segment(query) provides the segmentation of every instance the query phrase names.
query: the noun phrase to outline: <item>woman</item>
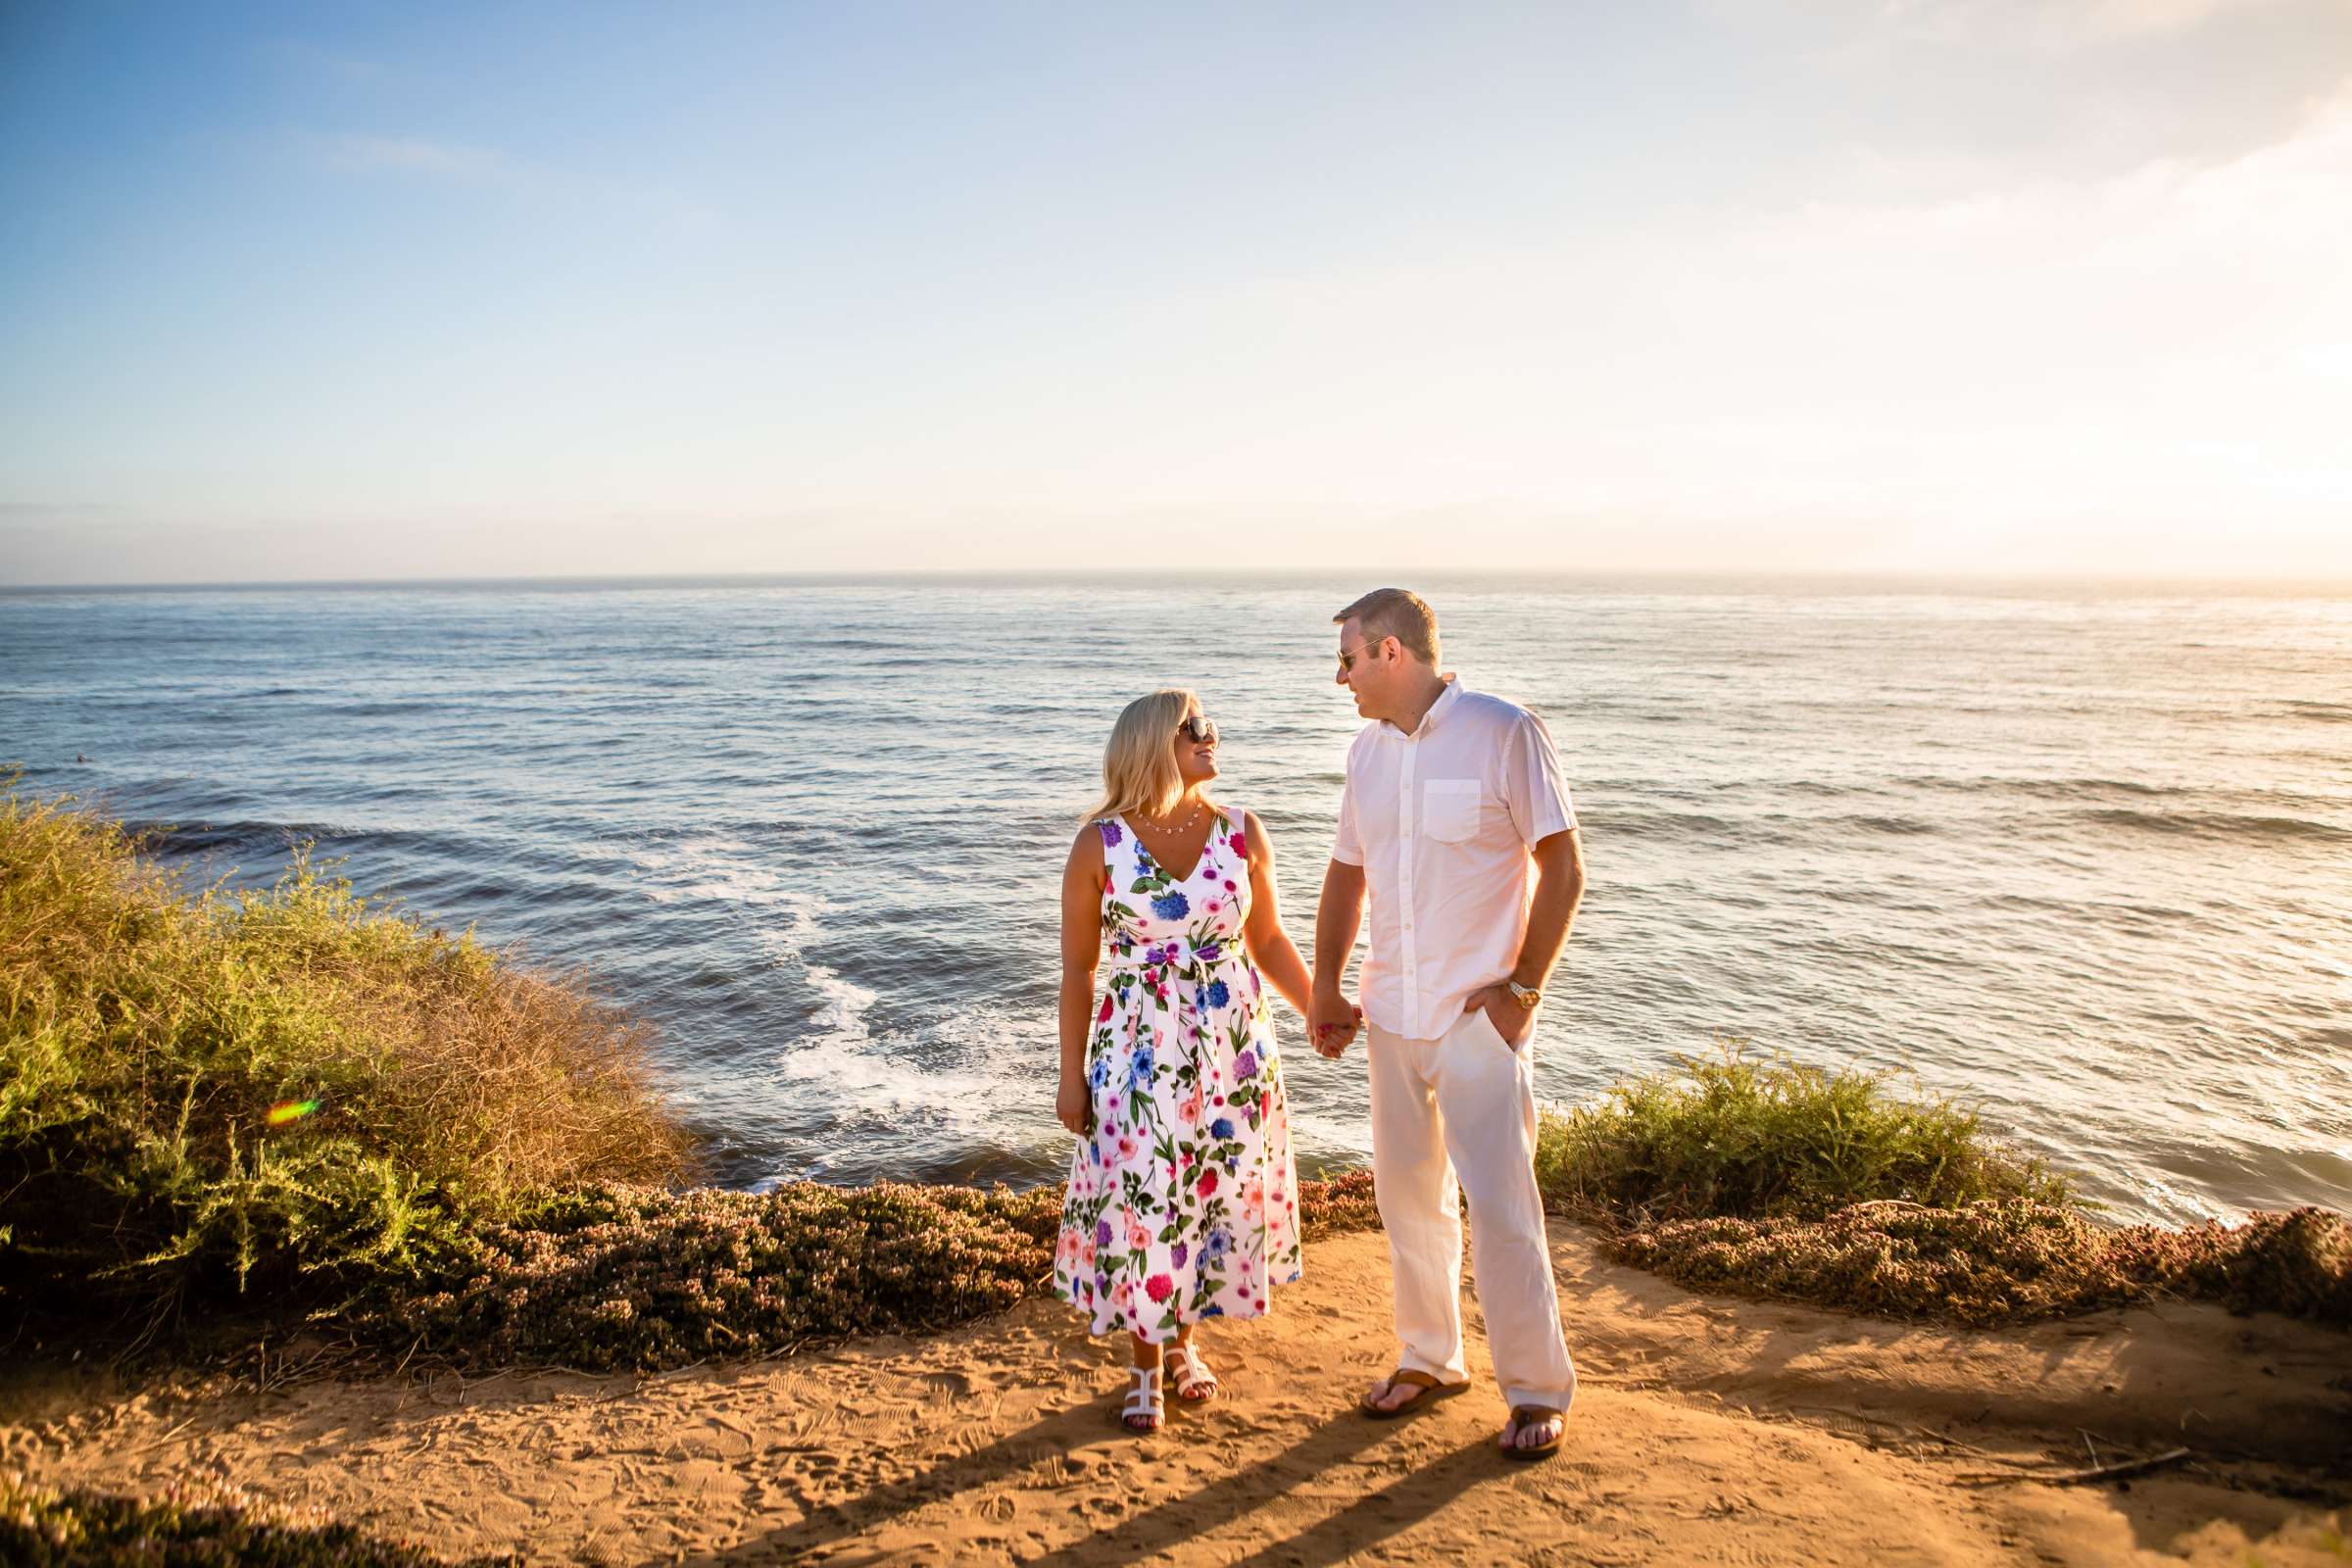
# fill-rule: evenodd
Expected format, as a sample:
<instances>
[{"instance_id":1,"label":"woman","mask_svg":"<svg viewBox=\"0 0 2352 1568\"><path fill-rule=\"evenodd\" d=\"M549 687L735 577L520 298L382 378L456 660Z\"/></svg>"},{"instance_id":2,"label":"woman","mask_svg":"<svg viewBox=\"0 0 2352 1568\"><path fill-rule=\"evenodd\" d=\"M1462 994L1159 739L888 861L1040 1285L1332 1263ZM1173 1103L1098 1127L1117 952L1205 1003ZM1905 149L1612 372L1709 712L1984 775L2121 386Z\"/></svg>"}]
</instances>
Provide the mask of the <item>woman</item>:
<instances>
[{"instance_id":1,"label":"woman","mask_svg":"<svg viewBox=\"0 0 2352 1568\"><path fill-rule=\"evenodd\" d=\"M1162 1423L1162 1368L1179 1397L1195 1402L1214 1397L1218 1382L1193 1343L1198 1321L1263 1314L1273 1286L1300 1277L1296 1182L1280 1071L1260 974L1303 1015L1311 993L1308 971L1278 919L1271 846L1256 816L1209 801L1218 734L1190 691L1164 690L1134 701L1119 715L1104 756L1104 795L1074 841L1063 877L1059 1120L1079 1137L1056 1250L1055 1284L1100 1336L1125 1330L1131 1342L1131 1381L1121 1414L1132 1431L1152 1432ZM1094 976L1107 947L1109 973L1098 999Z\"/></svg>"}]
</instances>

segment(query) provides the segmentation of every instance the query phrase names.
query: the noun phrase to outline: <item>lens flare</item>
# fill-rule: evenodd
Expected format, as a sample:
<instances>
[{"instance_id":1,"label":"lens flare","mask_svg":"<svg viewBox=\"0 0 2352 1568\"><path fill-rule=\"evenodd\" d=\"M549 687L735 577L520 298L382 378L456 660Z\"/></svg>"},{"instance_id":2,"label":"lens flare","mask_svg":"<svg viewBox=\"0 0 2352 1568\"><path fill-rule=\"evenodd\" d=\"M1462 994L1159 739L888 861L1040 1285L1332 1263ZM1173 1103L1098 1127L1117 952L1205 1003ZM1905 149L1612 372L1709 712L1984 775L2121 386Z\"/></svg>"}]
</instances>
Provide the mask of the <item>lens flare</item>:
<instances>
[{"instance_id":1,"label":"lens flare","mask_svg":"<svg viewBox=\"0 0 2352 1568\"><path fill-rule=\"evenodd\" d=\"M318 1109L321 1102L316 1099L282 1101L272 1105L266 1114L269 1126L284 1126L309 1115Z\"/></svg>"}]
</instances>

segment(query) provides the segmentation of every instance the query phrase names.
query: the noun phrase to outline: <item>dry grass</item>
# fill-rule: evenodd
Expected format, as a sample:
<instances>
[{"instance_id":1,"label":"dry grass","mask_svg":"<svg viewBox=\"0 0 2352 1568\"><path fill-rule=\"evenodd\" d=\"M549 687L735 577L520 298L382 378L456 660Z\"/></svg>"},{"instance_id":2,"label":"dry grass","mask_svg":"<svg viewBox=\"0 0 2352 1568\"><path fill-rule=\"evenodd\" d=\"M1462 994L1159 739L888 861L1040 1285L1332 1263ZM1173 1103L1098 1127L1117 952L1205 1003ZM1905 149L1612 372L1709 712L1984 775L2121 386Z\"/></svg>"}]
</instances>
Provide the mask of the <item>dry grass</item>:
<instances>
[{"instance_id":1,"label":"dry grass","mask_svg":"<svg viewBox=\"0 0 2352 1568\"><path fill-rule=\"evenodd\" d=\"M496 1213L517 1193L543 1190L586 1177L646 1182L668 1181L686 1169L687 1140L661 1108L646 1066L651 1036L642 1024L599 1002L578 979L550 979L519 968L465 939L449 939L393 916L369 916L344 884L321 882L299 860L287 879L267 895L243 895L227 929L318 989L338 1015L337 1039L366 1077L364 1090L330 1108L375 1143L401 1149L418 1167L442 1173L442 1189ZM370 922L391 928L376 951L354 952L335 941L348 930ZM270 956L266 945L282 940L283 953Z\"/></svg>"},{"instance_id":2,"label":"dry grass","mask_svg":"<svg viewBox=\"0 0 2352 1568\"><path fill-rule=\"evenodd\" d=\"M188 894L114 823L55 802L9 795L0 813L0 1311L153 1298L263 1282L271 1296L312 1294L422 1270L472 1217L507 1214L534 1190L590 1180L669 1181L684 1170L688 1143L649 1089L642 1031L577 985L536 977L472 942L374 908L302 857L270 891ZM316 1108L273 1125L270 1107L291 1102Z\"/></svg>"}]
</instances>

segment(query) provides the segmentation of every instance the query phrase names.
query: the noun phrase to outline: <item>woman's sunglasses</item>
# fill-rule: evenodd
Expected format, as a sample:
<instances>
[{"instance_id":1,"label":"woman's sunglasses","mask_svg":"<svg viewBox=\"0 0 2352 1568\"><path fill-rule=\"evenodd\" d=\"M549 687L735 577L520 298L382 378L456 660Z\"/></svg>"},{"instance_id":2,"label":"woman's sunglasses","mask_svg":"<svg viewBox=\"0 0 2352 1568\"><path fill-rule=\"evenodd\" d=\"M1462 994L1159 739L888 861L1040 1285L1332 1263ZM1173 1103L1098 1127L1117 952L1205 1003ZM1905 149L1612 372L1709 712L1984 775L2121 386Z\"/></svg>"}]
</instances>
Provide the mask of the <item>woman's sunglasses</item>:
<instances>
[{"instance_id":1,"label":"woman's sunglasses","mask_svg":"<svg viewBox=\"0 0 2352 1568\"><path fill-rule=\"evenodd\" d=\"M1195 743L1216 744L1218 740L1218 730L1214 721L1204 716L1193 715L1179 722L1176 732L1179 736L1189 735Z\"/></svg>"}]
</instances>

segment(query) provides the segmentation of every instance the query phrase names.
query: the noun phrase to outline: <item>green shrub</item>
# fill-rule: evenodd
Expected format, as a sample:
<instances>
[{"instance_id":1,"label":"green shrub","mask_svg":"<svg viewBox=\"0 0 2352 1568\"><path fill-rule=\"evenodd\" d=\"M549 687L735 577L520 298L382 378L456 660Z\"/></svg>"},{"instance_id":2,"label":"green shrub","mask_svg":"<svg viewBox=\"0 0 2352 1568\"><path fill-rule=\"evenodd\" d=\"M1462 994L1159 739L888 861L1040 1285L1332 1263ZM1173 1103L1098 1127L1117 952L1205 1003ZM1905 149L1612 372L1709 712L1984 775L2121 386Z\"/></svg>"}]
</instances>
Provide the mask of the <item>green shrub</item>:
<instances>
[{"instance_id":1,"label":"green shrub","mask_svg":"<svg viewBox=\"0 0 2352 1568\"><path fill-rule=\"evenodd\" d=\"M289 1509L228 1487L196 1482L177 1485L159 1499L145 1500L79 1490L64 1492L31 1486L16 1475L0 1471L0 1560L22 1568L102 1568L106 1566L194 1568L446 1568L447 1560L405 1543L383 1541L327 1519L320 1509ZM464 1568L519 1562L513 1555L467 1559Z\"/></svg>"},{"instance_id":2,"label":"green shrub","mask_svg":"<svg viewBox=\"0 0 2352 1568\"><path fill-rule=\"evenodd\" d=\"M1945 1208L1990 1199L2019 1198L2063 1206L2073 1203L2068 1185L2034 1161L2020 1158L1987 1137L1977 1115L1945 1100L1900 1096L1886 1075L1854 1070L1823 1070L1787 1059L1752 1060L1735 1041L1713 1059L1686 1058L1681 1073L1646 1076L1613 1088L1598 1104L1546 1112L1538 1131L1537 1173L1547 1202L1558 1211L1605 1224L1712 1216L1816 1218L1855 1202L1890 1198Z\"/></svg>"},{"instance_id":3,"label":"green shrub","mask_svg":"<svg viewBox=\"0 0 2352 1568\"><path fill-rule=\"evenodd\" d=\"M91 1308L219 1287L270 1301L422 1274L461 1241L467 1220L510 1212L528 1191L588 1179L663 1180L680 1171L688 1145L647 1088L642 1031L575 987L539 978L475 944L377 910L301 857L270 891L186 895L115 824L57 802L9 796L0 805L0 1310Z\"/></svg>"}]
</instances>

